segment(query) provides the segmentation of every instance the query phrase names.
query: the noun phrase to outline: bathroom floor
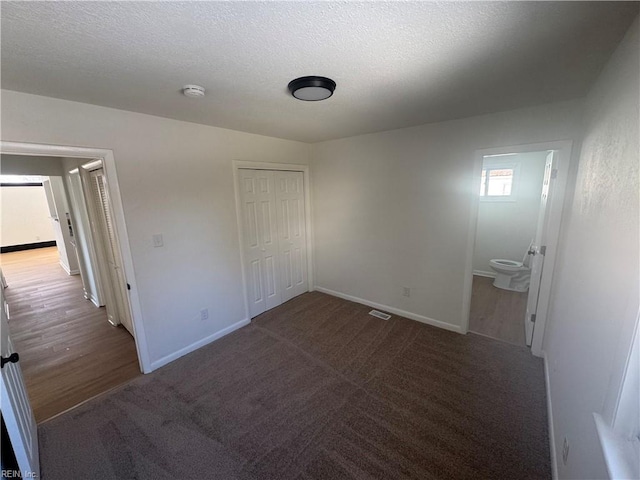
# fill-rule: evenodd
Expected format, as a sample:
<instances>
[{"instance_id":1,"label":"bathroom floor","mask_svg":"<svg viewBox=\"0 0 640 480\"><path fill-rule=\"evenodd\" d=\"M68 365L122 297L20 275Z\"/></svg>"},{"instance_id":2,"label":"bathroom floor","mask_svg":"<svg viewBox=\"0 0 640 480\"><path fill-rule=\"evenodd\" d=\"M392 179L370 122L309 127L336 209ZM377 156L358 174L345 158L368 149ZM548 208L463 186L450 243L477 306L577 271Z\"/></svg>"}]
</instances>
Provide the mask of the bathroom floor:
<instances>
[{"instance_id":1,"label":"bathroom floor","mask_svg":"<svg viewBox=\"0 0 640 480\"><path fill-rule=\"evenodd\" d=\"M469 326L470 331L520 346L526 346L525 341L524 318L526 311L528 292L515 292L496 288L492 285L493 278L474 276L473 282Z\"/></svg>"}]
</instances>

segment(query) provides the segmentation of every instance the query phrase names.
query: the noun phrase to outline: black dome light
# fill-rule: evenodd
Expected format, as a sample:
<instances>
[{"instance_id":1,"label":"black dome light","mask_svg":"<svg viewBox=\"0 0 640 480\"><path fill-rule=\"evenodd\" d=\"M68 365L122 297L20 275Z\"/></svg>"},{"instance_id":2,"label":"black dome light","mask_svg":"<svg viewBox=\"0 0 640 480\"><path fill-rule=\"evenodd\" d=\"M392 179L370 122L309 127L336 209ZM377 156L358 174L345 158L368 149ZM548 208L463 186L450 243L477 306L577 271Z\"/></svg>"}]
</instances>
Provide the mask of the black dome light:
<instances>
[{"instance_id":1,"label":"black dome light","mask_svg":"<svg viewBox=\"0 0 640 480\"><path fill-rule=\"evenodd\" d=\"M294 97L300 100L307 101L319 101L331 97L336 87L336 83L329 78L317 76L307 76L292 80L288 85L289 90Z\"/></svg>"}]
</instances>

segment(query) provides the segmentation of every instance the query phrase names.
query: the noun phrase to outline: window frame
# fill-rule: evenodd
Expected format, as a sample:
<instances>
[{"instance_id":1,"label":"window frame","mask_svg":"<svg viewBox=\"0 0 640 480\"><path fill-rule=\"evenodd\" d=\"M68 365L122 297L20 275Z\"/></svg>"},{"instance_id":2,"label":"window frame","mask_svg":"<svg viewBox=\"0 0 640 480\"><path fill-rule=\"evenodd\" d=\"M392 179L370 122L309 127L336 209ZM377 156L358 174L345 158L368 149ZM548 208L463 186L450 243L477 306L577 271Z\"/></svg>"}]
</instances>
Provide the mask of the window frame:
<instances>
[{"instance_id":1,"label":"window frame","mask_svg":"<svg viewBox=\"0 0 640 480\"><path fill-rule=\"evenodd\" d=\"M518 195L518 186L520 174L520 162L512 161L499 161L485 157L482 165L480 179L485 171L488 173L492 170L501 170L510 169L513 171L511 187L511 193L508 195L488 195L488 189L489 185L488 180L485 184L485 196L480 191L478 195L481 202L516 202ZM489 175L487 173L487 180Z\"/></svg>"},{"instance_id":2,"label":"window frame","mask_svg":"<svg viewBox=\"0 0 640 480\"><path fill-rule=\"evenodd\" d=\"M640 309L639 309L633 333L631 346L626 359L621 384L614 401L612 421L607 420L608 415L596 413L593 414L601 446L609 475L611 479L624 478L637 478L640 474L640 399L638 395L638 388L640 384Z\"/></svg>"}]
</instances>

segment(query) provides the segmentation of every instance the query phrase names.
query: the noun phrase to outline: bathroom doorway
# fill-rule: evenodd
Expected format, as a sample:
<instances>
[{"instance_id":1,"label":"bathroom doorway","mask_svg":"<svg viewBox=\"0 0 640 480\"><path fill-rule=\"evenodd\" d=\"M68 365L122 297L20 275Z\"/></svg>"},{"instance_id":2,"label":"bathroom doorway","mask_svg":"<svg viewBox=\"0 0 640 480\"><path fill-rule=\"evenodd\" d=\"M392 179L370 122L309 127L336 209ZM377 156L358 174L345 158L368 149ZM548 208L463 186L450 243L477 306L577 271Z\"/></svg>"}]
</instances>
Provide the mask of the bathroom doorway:
<instances>
[{"instance_id":1,"label":"bathroom doorway","mask_svg":"<svg viewBox=\"0 0 640 480\"><path fill-rule=\"evenodd\" d=\"M476 173L474 177L473 208L474 216L470 230L466 291L468 304L468 331L523 347L531 346L535 354L540 355L551 278L555 256L571 146L570 142L555 143L484 150L476 153Z\"/></svg>"}]
</instances>

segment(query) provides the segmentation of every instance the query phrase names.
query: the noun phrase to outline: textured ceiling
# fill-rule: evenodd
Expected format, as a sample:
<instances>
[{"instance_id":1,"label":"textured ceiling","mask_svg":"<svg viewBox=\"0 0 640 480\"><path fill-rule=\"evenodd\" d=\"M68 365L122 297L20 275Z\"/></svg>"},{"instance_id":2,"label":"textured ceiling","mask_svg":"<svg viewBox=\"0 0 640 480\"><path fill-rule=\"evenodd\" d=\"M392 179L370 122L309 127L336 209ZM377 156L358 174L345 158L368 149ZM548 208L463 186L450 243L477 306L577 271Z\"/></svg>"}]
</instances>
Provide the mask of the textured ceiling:
<instances>
[{"instance_id":1,"label":"textured ceiling","mask_svg":"<svg viewBox=\"0 0 640 480\"><path fill-rule=\"evenodd\" d=\"M1 50L2 88L129 110L266 135L311 142L464 117L584 96L638 11L638 2L369 2L1 2ZM290 79L307 75L325 75L338 82L334 96L323 102L298 102L285 89ZM194 82L207 88L207 96L200 100L187 99L179 92L182 85Z\"/></svg>"}]
</instances>

